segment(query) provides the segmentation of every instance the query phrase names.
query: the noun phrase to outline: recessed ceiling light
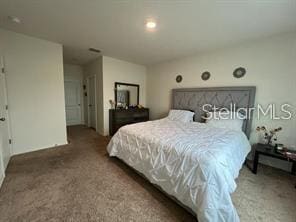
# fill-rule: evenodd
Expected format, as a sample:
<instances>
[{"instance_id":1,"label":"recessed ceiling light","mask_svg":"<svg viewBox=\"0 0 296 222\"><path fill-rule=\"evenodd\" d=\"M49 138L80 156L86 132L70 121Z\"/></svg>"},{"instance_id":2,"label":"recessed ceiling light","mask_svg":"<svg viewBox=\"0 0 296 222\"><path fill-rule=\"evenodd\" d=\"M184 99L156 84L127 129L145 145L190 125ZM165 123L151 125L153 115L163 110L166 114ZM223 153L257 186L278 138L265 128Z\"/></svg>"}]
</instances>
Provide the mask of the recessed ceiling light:
<instances>
[{"instance_id":1,"label":"recessed ceiling light","mask_svg":"<svg viewBox=\"0 0 296 222\"><path fill-rule=\"evenodd\" d=\"M155 21L147 21L146 23L146 27L148 30L152 30L156 28L157 25Z\"/></svg>"},{"instance_id":2,"label":"recessed ceiling light","mask_svg":"<svg viewBox=\"0 0 296 222\"><path fill-rule=\"evenodd\" d=\"M8 16L8 19L12 22L19 24L21 23L21 22L20 18L19 18L15 16Z\"/></svg>"}]
</instances>

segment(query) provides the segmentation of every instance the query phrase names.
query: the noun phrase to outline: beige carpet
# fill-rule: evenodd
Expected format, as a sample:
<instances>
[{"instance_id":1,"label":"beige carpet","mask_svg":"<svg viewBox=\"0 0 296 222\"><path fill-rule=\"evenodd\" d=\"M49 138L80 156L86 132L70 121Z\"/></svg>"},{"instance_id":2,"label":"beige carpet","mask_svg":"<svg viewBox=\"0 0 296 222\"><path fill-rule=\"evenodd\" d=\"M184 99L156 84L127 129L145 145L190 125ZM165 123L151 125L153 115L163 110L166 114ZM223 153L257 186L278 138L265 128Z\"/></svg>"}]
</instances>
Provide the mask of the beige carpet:
<instances>
[{"instance_id":1,"label":"beige carpet","mask_svg":"<svg viewBox=\"0 0 296 222\"><path fill-rule=\"evenodd\" d=\"M89 221L189 221L197 221L189 213L169 199L119 160L108 158L106 151L107 138L99 137L93 130L80 126L69 128L70 145L45 150L12 157L7 170L7 175L0 191L0 221ZM246 167L242 169L238 182L238 189L232 196L242 221L275 221L296 222L296 189L294 188L295 178L285 172L267 167L259 166L257 175L253 175Z\"/></svg>"}]
</instances>

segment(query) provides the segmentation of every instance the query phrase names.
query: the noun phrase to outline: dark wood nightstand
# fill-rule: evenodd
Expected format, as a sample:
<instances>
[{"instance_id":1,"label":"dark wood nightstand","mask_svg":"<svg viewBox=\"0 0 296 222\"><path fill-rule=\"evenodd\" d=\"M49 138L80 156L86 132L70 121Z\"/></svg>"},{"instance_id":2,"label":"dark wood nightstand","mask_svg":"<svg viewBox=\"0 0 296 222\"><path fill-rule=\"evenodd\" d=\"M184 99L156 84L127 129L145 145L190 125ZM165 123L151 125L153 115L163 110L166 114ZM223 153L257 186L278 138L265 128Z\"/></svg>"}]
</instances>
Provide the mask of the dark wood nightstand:
<instances>
[{"instance_id":1,"label":"dark wood nightstand","mask_svg":"<svg viewBox=\"0 0 296 222\"><path fill-rule=\"evenodd\" d=\"M289 159L285 156L281 154L276 152L274 147L269 145L261 144L257 143L259 144L255 144L252 146L253 154L253 166L251 170L255 175L257 172L257 168L259 160L259 156L262 155L263 155L290 162L292 162L292 165L291 174L295 175L296 173L296 161L291 159Z\"/></svg>"}]
</instances>

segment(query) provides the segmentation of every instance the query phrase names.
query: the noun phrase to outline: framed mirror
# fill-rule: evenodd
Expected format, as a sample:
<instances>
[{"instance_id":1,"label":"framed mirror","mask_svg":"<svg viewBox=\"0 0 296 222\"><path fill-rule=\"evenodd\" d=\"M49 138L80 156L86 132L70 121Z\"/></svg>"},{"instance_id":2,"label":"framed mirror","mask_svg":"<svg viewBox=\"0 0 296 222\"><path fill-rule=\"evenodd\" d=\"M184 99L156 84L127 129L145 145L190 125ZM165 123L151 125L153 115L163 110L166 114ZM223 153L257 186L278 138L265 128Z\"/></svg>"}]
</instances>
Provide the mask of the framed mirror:
<instances>
[{"instance_id":1,"label":"framed mirror","mask_svg":"<svg viewBox=\"0 0 296 222\"><path fill-rule=\"evenodd\" d=\"M124 83L120 82L115 82L115 108L120 108L133 107L139 105L139 90L140 86L137 84Z\"/></svg>"}]
</instances>

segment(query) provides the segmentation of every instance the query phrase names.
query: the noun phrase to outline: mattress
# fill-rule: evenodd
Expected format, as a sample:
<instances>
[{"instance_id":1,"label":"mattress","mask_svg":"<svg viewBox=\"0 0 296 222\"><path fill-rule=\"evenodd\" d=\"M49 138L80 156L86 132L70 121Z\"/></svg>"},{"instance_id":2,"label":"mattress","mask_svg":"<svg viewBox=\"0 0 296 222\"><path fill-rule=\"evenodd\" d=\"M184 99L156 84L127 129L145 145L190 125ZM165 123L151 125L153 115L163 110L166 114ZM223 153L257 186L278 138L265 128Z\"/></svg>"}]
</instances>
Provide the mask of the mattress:
<instances>
[{"instance_id":1,"label":"mattress","mask_svg":"<svg viewBox=\"0 0 296 222\"><path fill-rule=\"evenodd\" d=\"M161 187L167 194L171 195L195 212L199 221L209 221L214 222L219 221L239 221L239 218L231 199L231 194L236 188L235 178L237 177L246 157L250 150L250 145L248 139L242 131L236 131L210 126L204 123L190 122L192 123L184 123L166 118L160 120L144 122L125 126L121 128L112 138L108 145L107 150L110 156L116 156L141 173L152 183Z\"/></svg>"}]
</instances>

